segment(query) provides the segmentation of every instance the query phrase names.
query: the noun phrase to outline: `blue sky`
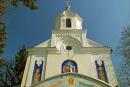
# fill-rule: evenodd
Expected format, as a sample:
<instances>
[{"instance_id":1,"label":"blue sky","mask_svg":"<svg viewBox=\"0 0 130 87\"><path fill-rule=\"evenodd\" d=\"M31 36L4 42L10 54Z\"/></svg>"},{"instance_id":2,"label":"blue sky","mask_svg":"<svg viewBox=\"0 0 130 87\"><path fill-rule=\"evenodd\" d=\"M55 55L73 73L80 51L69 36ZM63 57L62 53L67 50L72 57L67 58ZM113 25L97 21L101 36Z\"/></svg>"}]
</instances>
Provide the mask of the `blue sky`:
<instances>
[{"instance_id":1,"label":"blue sky","mask_svg":"<svg viewBox=\"0 0 130 87\"><path fill-rule=\"evenodd\" d=\"M65 9L66 4L65 0L38 0L39 9L35 11L31 11L30 9L23 7L22 6L18 8L10 7L9 11L6 17L8 19L7 30L7 46L5 50L4 57L9 59L13 59L19 49L23 45L27 45L25 46L29 48L34 46L46 40L51 37L51 32L53 28L54 30L54 20L57 15ZM114 52L116 48L119 43L119 40L121 36L121 32L124 26L128 25L129 23L130 17L129 19L128 13L130 13L130 1L128 0L71 0L71 7L72 11L78 13L84 20L83 29L87 29L87 35L86 37L91 39L105 46L113 47ZM119 63L120 59L120 57L113 54L112 53L112 58L114 66L117 67Z\"/></svg>"}]
</instances>

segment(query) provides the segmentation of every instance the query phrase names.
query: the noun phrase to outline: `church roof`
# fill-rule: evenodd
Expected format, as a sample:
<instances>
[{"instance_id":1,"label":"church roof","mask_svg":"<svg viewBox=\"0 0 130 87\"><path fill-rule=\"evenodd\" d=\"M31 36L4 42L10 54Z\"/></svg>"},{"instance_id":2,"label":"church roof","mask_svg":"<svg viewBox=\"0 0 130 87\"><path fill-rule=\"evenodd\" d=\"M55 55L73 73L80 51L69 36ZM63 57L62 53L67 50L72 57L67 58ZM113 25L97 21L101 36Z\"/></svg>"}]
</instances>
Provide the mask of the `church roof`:
<instances>
[{"instance_id":1,"label":"church roof","mask_svg":"<svg viewBox=\"0 0 130 87\"><path fill-rule=\"evenodd\" d=\"M87 39L88 44L92 46L93 47L104 47L104 46L98 43L97 43L94 41L90 39Z\"/></svg>"},{"instance_id":2,"label":"church roof","mask_svg":"<svg viewBox=\"0 0 130 87\"><path fill-rule=\"evenodd\" d=\"M47 39L49 40L44 41L34 47L50 47L51 45L51 39Z\"/></svg>"}]
</instances>

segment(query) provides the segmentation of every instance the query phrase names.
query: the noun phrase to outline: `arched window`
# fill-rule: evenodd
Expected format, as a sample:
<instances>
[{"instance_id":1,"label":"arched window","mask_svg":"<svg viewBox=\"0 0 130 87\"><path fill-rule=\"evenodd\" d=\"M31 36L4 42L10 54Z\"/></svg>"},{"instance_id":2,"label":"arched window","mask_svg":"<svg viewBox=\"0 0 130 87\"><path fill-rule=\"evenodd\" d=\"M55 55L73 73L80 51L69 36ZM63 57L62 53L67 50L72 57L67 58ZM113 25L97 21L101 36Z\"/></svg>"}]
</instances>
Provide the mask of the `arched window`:
<instances>
[{"instance_id":1,"label":"arched window","mask_svg":"<svg viewBox=\"0 0 130 87\"><path fill-rule=\"evenodd\" d=\"M73 72L77 73L78 71L77 67L77 63L75 61L71 60L67 60L63 62L62 67L62 73Z\"/></svg>"},{"instance_id":2,"label":"arched window","mask_svg":"<svg viewBox=\"0 0 130 87\"><path fill-rule=\"evenodd\" d=\"M71 27L71 19L67 18L66 21L66 27L69 28Z\"/></svg>"},{"instance_id":3,"label":"arched window","mask_svg":"<svg viewBox=\"0 0 130 87\"><path fill-rule=\"evenodd\" d=\"M100 79L106 82L108 82L107 76L104 63L103 61L98 61L100 62L96 61L95 62L97 71L98 79Z\"/></svg>"}]
</instances>

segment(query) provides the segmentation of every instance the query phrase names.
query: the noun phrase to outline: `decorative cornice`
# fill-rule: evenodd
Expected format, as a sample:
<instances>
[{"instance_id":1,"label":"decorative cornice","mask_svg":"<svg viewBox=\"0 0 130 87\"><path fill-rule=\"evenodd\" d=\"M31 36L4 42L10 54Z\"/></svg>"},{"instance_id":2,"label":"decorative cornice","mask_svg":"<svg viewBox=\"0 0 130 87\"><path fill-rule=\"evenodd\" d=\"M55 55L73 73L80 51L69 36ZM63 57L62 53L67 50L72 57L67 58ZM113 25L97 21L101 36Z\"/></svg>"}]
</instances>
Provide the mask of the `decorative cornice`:
<instances>
[{"instance_id":1,"label":"decorative cornice","mask_svg":"<svg viewBox=\"0 0 130 87\"><path fill-rule=\"evenodd\" d=\"M28 50L29 54L42 53L42 54L53 53L59 53L59 51L55 48L57 47L35 47L33 48L28 48Z\"/></svg>"},{"instance_id":2,"label":"decorative cornice","mask_svg":"<svg viewBox=\"0 0 130 87\"><path fill-rule=\"evenodd\" d=\"M85 48L81 48L79 51L80 54L86 54L84 53L93 54L111 54L112 49L111 48L101 47L83 47Z\"/></svg>"},{"instance_id":3,"label":"decorative cornice","mask_svg":"<svg viewBox=\"0 0 130 87\"><path fill-rule=\"evenodd\" d=\"M82 47L84 48L80 48L78 54L111 54L112 50L111 48L101 47ZM46 53L50 54L48 53L58 54L61 52L59 51L58 51L56 47L37 47L33 48L29 48L28 50L30 54L40 53L38 52L46 54Z\"/></svg>"},{"instance_id":4,"label":"decorative cornice","mask_svg":"<svg viewBox=\"0 0 130 87\"><path fill-rule=\"evenodd\" d=\"M85 33L87 32L83 29L64 29L60 30L62 29L58 30L60 29L56 29L51 31L53 32L51 33Z\"/></svg>"},{"instance_id":5,"label":"decorative cornice","mask_svg":"<svg viewBox=\"0 0 130 87\"><path fill-rule=\"evenodd\" d=\"M46 54L47 52L47 48L45 47L36 47L32 48L28 48L29 55L36 54L37 53L42 54Z\"/></svg>"},{"instance_id":6,"label":"decorative cornice","mask_svg":"<svg viewBox=\"0 0 130 87\"><path fill-rule=\"evenodd\" d=\"M74 36L78 37L82 35L80 34L76 33L78 34L72 33L57 33L56 35L57 37L68 36Z\"/></svg>"}]
</instances>

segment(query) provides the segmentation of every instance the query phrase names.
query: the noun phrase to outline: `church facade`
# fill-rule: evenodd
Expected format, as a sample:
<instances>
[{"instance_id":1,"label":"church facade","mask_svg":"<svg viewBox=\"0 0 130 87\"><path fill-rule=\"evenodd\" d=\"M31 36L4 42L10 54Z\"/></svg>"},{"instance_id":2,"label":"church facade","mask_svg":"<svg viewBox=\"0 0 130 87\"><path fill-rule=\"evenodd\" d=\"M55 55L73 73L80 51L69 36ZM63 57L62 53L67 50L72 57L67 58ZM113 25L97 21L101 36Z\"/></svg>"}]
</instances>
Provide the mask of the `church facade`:
<instances>
[{"instance_id":1,"label":"church facade","mask_svg":"<svg viewBox=\"0 0 130 87\"><path fill-rule=\"evenodd\" d=\"M55 28L56 29L52 30L52 34L51 38L47 40L32 48L28 48L29 54L27 60L21 85L21 87L117 87L117 81L111 58L111 48L107 47L105 47L87 38L86 37L87 33L82 27L83 20L78 14L71 11L70 6L67 6L65 10L56 17L55 22Z\"/></svg>"}]
</instances>

